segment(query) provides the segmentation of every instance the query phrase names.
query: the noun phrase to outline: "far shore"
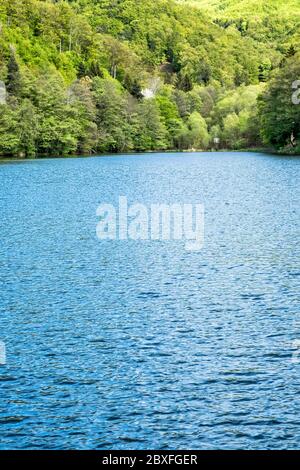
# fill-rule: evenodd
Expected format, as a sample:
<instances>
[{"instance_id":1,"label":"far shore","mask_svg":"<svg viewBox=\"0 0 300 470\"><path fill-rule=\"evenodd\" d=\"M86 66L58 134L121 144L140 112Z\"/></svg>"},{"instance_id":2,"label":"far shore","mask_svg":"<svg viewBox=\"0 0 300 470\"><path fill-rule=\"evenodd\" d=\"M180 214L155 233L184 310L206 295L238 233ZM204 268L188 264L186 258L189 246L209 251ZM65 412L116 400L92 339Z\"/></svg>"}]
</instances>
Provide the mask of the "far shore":
<instances>
[{"instance_id":1,"label":"far shore","mask_svg":"<svg viewBox=\"0 0 300 470\"><path fill-rule=\"evenodd\" d=\"M232 150L234 149L216 149L204 150L200 149L180 150L165 150L143 151L139 152L131 151L104 153L87 154L81 154L59 155L55 156L51 155L39 155L35 157L31 158L22 157L16 156L0 156L0 163L19 162L50 159L74 159L78 158L103 157L115 157L123 155L129 155L136 156L148 154L150 155L154 154L191 153L253 153L261 153L275 155L279 156L296 157L300 156L300 153L286 153L277 150L273 148L253 148L247 149Z\"/></svg>"}]
</instances>

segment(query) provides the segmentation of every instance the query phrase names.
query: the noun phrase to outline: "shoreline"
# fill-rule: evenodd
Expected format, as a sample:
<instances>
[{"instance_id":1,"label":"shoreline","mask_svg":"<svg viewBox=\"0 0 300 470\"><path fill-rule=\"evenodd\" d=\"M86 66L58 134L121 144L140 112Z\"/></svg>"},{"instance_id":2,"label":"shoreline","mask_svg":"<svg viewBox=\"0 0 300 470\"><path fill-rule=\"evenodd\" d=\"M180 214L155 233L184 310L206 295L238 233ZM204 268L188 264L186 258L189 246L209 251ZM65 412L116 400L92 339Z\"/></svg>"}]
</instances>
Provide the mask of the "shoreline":
<instances>
[{"instance_id":1,"label":"shoreline","mask_svg":"<svg viewBox=\"0 0 300 470\"><path fill-rule=\"evenodd\" d=\"M262 153L276 156L293 157L299 157L300 154L286 153L280 152L275 149L267 148L253 148L249 149L244 149L235 150L231 149L211 150L159 150L139 152L132 151L116 152L108 153L82 154L58 155L57 156L49 155L39 155L33 158L27 158L15 156L0 156L0 163L19 162L52 159L67 159L103 157L115 157L123 155L133 156L161 154L195 154L210 153L214 154L219 153L219 154L226 153Z\"/></svg>"}]
</instances>

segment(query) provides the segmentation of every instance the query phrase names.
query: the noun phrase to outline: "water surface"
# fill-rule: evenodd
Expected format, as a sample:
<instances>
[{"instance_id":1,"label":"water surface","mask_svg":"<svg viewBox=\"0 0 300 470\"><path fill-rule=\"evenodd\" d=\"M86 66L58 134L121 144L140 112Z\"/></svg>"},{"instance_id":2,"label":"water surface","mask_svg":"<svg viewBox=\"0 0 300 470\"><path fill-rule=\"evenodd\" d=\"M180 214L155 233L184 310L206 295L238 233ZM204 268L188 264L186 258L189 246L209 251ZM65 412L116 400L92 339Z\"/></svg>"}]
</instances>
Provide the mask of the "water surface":
<instances>
[{"instance_id":1,"label":"water surface","mask_svg":"<svg viewBox=\"0 0 300 470\"><path fill-rule=\"evenodd\" d=\"M300 338L299 288L300 284L299 202L300 198L300 159L248 153L166 154L12 162L0 165L1 202L0 241L0 337L7 344L7 366L0 366L0 449L276 449L300 447L300 365L292 358L294 341ZM96 208L102 202L117 203L119 195L127 195L129 203L204 203L206 212L205 245L201 252L186 252L183 242L100 242L96 237Z\"/></svg>"}]
</instances>

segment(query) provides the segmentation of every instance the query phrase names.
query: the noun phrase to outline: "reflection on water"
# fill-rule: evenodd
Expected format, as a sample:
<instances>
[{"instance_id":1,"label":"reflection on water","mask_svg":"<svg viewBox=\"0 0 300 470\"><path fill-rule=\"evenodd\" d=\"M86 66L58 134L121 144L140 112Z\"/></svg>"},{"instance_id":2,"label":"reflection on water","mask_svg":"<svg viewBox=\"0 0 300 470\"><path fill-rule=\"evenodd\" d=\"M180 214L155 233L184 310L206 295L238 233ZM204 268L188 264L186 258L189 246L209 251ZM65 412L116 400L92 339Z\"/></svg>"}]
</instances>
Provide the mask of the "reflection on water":
<instances>
[{"instance_id":1,"label":"reflection on water","mask_svg":"<svg viewBox=\"0 0 300 470\"><path fill-rule=\"evenodd\" d=\"M299 202L299 181L300 159L266 155L265 154L178 154L35 161L0 165L1 200L0 279L0 339L6 342L8 363L0 368L0 448L5 449L112 449L133 449L300 448L299 420L300 364L292 359L294 342L300 338L299 289L300 285ZM130 203L205 203L205 246L201 252L187 252L183 242L98 241L96 237L96 208L102 202L117 203L119 195L126 195Z\"/></svg>"}]
</instances>

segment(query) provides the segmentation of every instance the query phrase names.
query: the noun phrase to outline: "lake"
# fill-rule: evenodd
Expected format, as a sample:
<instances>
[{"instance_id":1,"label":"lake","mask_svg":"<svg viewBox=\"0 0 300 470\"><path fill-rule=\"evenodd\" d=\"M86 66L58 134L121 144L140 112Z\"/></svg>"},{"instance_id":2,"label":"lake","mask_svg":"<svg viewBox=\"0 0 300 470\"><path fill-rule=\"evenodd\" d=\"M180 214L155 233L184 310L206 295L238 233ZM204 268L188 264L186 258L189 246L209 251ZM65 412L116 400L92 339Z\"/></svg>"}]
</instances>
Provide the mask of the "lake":
<instances>
[{"instance_id":1,"label":"lake","mask_svg":"<svg viewBox=\"0 0 300 470\"><path fill-rule=\"evenodd\" d=\"M300 281L300 209L300 158L248 153L178 153L8 162L0 164L1 203L0 243L0 340L6 343L7 363L0 367L0 449L295 449L300 447L300 314L299 303ZM101 202L116 204L120 195L125 195L130 203L200 203L205 205L205 241L202 251L186 251L182 241L101 241L96 238L97 208Z\"/></svg>"}]
</instances>

